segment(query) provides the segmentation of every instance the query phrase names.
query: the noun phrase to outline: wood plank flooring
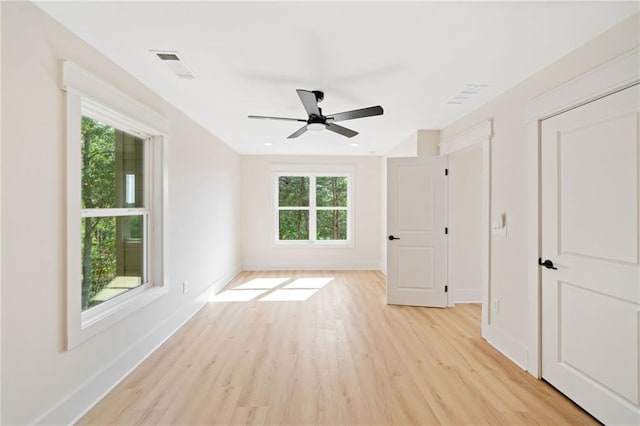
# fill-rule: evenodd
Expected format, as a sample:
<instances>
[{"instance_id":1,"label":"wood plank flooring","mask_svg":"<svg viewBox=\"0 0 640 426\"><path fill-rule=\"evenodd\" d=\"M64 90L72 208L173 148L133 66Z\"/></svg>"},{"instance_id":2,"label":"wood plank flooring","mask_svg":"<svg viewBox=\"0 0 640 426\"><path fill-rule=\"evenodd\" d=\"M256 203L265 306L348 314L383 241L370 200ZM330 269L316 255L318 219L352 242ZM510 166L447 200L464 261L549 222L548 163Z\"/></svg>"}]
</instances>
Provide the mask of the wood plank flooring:
<instances>
[{"instance_id":1,"label":"wood plank flooring","mask_svg":"<svg viewBox=\"0 0 640 426\"><path fill-rule=\"evenodd\" d=\"M249 301L211 302L80 420L79 424L254 425L452 425L598 424L595 420L543 381L538 381L509 361L480 337L480 305L460 305L445 310L385 305L384 275L373 271L242 272L217 299Z\"/></svg>"}]
</instances>

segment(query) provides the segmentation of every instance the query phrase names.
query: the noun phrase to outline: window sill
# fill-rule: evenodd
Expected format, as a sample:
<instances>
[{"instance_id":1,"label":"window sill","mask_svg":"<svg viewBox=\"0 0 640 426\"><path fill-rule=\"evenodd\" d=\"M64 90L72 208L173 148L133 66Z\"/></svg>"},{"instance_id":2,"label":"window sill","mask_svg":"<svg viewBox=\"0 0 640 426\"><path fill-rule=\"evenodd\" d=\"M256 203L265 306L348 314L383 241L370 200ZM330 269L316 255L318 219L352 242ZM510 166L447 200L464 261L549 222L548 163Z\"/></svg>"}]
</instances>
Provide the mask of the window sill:
<instances>
[{"instance_id":1,"label":"window sill","mask_svg":"<svg viewBox=\"0 0 640 426\"><path fill-rule=\"evenodd\" d=\"M155 286L148 284L137 289L132 290L111 300L105 302L89 310L80 313L80 318L77 322L78 326L69 330L68 341L68 350L91 338L147 305L168 293L168 288L165 286Z\"/></svg>"},{"instance_id":2,"label":"window sill","mask_svg":"<svg viewBox=\"0 0 640 426\"><path fill-rule=\"evenodd\" d=\"M349 240L343 241L307 241L309 240L301 241L284 241L278 240L274 242L274 247L279 248L329 248L333 249L346 248L353 248L354 246L353 242Z\"/></svg>"}]
</instances>

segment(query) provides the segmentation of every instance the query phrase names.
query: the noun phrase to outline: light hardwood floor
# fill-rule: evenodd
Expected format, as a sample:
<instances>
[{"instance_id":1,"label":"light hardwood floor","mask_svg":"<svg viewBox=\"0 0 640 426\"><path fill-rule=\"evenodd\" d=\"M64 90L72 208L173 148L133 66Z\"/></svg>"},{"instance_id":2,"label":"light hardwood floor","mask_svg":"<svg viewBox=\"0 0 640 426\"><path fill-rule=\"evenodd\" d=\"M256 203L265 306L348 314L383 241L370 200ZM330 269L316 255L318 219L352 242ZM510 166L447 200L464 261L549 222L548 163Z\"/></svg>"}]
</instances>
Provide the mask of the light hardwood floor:
<instances>
[{"instance_id":1,"label":"light hardwood floor","mask_svg":"<svg viewBox=\"0 0 640 426\"><path fill-rule=\"evenodd\" d=\"M237 289L220 294L219 299L245 299L261 294L249 302L211 302L109 394L81 420L79 424L111 424L230 425L253 424L284 425L444 425L597 424L595 420L543 381L538 381L509 361L480 337L480 305L461 305L447 309L437 309L391 306L385 304L384 275L371 271L242 272L230 286ZM267 291L259 289L274 286L278 278L288 278L280 286ZM303 299L308 300L272 301L267 299Z\"/></svg>"}]
</instances>

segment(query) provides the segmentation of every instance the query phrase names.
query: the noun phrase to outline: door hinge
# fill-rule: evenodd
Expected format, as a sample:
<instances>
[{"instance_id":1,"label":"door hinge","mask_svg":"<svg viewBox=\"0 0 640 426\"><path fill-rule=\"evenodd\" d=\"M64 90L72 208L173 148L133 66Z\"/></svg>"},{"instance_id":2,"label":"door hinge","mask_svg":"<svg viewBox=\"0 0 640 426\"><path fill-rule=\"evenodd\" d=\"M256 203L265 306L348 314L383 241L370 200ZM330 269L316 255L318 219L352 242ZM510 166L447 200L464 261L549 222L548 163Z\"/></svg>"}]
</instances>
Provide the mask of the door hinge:
<instances>
[{"instance_id":1,"label":"door hinge","mask_svg":"<svg viewBox=\"0 0 640 426\"><path fill-rule=\"evenodd\" d=\"M448 285L445 285L445 293L448 293Z\"/></svg>"},{"instance_id":2,"label":"door hinge","mask_svg":"<svg viewBox=\"0 0 640 426\"><path fill-rule=\"evenodd\" d=\"M448 176L448 168L446 168L445 171L445 176Z\"/></svg>"},{"instance_id":3,"label":"door hinge","mask_svg":"<svg viewBox=\"0 0 640 426\"><path fill-rule=\"evenodd\" d=\"M448 227L445 227L445 234L448 234Z\"/></svg>"}]
</instances>

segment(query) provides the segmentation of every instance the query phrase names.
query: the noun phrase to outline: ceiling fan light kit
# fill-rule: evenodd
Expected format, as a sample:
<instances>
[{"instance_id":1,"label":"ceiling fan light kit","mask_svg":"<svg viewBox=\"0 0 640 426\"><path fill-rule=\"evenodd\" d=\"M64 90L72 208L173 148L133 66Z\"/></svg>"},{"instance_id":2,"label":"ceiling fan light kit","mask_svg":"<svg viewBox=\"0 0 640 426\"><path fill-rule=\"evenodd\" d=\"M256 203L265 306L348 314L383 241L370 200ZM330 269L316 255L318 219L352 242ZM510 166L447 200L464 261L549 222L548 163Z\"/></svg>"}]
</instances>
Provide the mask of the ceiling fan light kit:
<instances>
[{"instance_id":1,"label":"ceiling fan light kit","mask_svg":"<svg viewBox=\"0 0 640 426\"><path fill-rule=\"evenodd\" d=\"M315 122L307 124L307 130L317 131L321 131L326 129L327 126L323 123L318 122Z\"/></svg>"},{"instance_id":2,"label":"ceiling fan light kit","mask_svg":"<svg viewBox=\"0 0 640 426\"><path fill-rule=\"evenodd\" d=\"M249 115L248 117L254 119L267 119L306 122L304 126L288 136L289 139L298 137L308 130L317 131L325 130L325 129L349 138L356 136L358 132L336 124L334 122L379 115L383 115L383 109L380 105L323 116L321 109L318 104L324 99L324 93L320 91L312 91L301 89L297 89L298 95L308 115L308 119L302 119L282 117L262 116Z\"/></svg>"}]
</instances>

